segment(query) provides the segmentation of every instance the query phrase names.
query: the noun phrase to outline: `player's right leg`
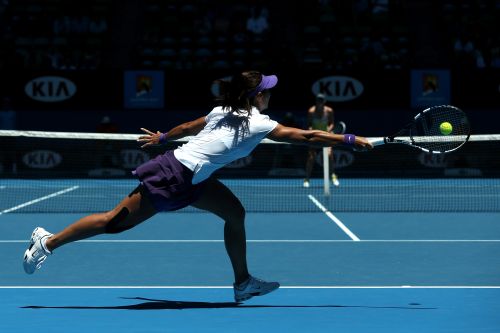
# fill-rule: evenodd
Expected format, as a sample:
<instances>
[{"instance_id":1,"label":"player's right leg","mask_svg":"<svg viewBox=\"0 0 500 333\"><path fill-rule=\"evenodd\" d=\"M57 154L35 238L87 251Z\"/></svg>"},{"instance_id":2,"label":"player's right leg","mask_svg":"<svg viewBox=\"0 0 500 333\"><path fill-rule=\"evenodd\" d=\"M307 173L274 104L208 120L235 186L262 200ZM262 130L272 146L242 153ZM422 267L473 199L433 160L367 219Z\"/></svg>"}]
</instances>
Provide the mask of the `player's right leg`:
<instances>
[{"instance_id":1,"label":"player's right leg","mask_svg":"<svg viewBox=\"0 0 500 333\"><path fill-rule=\"evenodd\" d=\"M25 252L23 263L26 273L31 274L37 269L39 269L47 257L55 249L65 244L97 235L105 233L118 233L130 229L148 219L156 214L156 210L151 203L145 194L143 186L140 185L117 205L113 210L103 213L94 214L84 217L67 227L57 234L52 234L44 229L39 227L34 230L31 237L29 247Z\"/></svg>"}]
</instances>

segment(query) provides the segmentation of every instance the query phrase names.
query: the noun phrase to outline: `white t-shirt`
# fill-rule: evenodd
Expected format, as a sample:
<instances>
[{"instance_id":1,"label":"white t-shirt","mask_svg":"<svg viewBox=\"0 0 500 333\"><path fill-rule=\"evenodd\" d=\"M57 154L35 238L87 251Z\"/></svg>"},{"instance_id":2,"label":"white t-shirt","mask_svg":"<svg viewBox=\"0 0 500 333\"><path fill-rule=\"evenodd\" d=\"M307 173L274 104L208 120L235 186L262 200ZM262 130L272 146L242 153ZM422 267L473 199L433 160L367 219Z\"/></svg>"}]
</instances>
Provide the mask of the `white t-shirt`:
<instances>
[{"instance_id":1,"label":"white t-shirt","mask_svg":"<svg viewBox=\"0 0 500 333\"><path fill-rule=\"evenodd\" d=\"M208 178L213 172L238 159L247 156L260 142L270 132L276 127L278 123L267 116L260 113L257 108L253 108L250 117L238 116L231 114L230 112L224 111L222 107L215 107L206 117L206 126L195 136L186 143L174 150L175 157L183 164L195 173L191 183L196 184Z\"/></svg>"}]
</instances>

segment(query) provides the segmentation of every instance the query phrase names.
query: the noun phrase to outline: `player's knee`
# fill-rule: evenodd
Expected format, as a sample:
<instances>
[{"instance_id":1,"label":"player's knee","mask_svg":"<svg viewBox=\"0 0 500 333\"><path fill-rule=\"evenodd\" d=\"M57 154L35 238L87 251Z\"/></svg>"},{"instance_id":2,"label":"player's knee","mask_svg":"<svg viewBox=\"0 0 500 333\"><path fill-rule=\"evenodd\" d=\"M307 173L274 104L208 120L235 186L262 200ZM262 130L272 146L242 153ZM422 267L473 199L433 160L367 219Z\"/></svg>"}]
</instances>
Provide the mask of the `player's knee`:
<instances>
[{"instance_id":1,"label":"player's knee","mask_svg":"<svg viewBox=\"0 0 500 333\"><path fill-rule=\"evenodd\" d=\"M244 207L240 204L238 206L233 209L231 219L233 223L242 224L244 224L246 212Z\"/></svg>"},{"instance_id":2,"label":"player's knee","mask_svg":"<svg viewBox=\"0 0 500 333\"><path fill-rule=\"evenodd\" d=\"M126 207L123 207L118 213L112 212L110 212L111 216L107 218L107 220L104 228L105 232L105 233L112 234L120 233L133 227L132 225L126 225L125 222L130 212L129 211Z\"/></svg>"}]
</instances>

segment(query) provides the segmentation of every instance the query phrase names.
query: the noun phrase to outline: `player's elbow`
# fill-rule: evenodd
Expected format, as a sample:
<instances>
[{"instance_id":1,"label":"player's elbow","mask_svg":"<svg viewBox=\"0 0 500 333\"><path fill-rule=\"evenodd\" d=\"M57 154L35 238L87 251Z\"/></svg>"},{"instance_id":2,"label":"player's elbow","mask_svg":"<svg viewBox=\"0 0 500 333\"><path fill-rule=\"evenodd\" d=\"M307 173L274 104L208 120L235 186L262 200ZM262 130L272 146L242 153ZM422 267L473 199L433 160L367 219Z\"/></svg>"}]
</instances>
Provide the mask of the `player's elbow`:
<instances>
[{"instance_id":1,"label":"player's elbow","mask_svg":"<svg viewBox=\"0 0 500 333\"><path fill-rule=\"evenodd\" d=\"M185 123L179 126L180 131L183 136L186 136L191 134L191 127L189 123Z\"/></svg>"},{"instance_id":2,"label":"player's elbow","mask_svg":"<svg viewBox=\"0 0 500 333\"><path fill-rule=\"evenodd\" d=\"M317 130L308 131L308 132L306 136L306 144L313 146L321 147L325 146L326 139L325 136L326 132L325 131Z\"/></svg>"},{"instance_id":3,"label":"player's elbow","mask_svg":"<svg viewBox=\"0 0 500 333\"><path fill-rule=\"evenodd\" d=\"M318 139L321 131L317 130L306 130L299 134L300 135L295 138L297 143L301 143L307 145L311 145L315 143Z\"/></svg>"},{"instance_id":4,"label":"player's elbow","mask_svg":"<svg viewBox=\"0 0 500 333\"><path fill-rule=\"evenodd\" d=\"M184 124L181 127L182 134L186 136L196 135L199 131L200 130L196 123L194 122L188 122Z\"/></svg>"},{"instance_id":5,"label":"player's elbow","mask_svg":"<svg viewBox=\"0 0 500 333\"><path fill-rule=\"evenodd\" d=\"M308 141L314 141L318 139L321 135L323 132L319 130L310 130L305 133L305 136Z\"/></svg>"}]
</instances>

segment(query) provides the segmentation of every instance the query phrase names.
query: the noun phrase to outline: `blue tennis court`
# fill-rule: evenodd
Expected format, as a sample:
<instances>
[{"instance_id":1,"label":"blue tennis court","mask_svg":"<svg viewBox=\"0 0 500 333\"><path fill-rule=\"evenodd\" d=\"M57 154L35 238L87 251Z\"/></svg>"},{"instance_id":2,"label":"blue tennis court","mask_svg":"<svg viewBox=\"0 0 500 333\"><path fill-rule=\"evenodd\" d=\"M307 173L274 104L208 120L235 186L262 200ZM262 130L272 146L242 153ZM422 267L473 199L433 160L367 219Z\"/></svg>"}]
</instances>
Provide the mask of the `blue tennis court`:
<instances>
[{"instance_id":1,"label":"blue tennis court","mask_svg":"<svg viewBox=\"0 0 500 333\"><path fill-rule=\"evenodd\" d=\"M258 277L281 282L282 288L271 294L239 304L233 302L232 271L224 248L222 223L217 217L197 211L158 214L149 221L125 233L101 236L68 245L57 250L33 276L26 275L22 268L22 256L33 228L40 225L50 231L57 231L86 214L82 212L34 212L38 206L71 206L88 198L85 185L97 185L92 181L79 182L77 186L69 180L62 182L38 181L38 190L27 191L31 181L24 181L24 201L6 203L15 181L2 181L0 214L1 248L4 255L0 265L1 332L30 332L45 326L56 332L112 331L131 332L213 332L228 331L251 332L259 331L314 332L337 331L356 332L379 331L406 332L496 332L500 327L500 267L497 254L500 250L500 212L350 211L346 209L330 210L330 201L342 192L342 186L327 199L311 189L295 188L296 201L308 208L308 212L248 212L247 217L248 259L250 271ZM493 201L498 194L498 183L485 180L483 198L471 198L479 202ZM342 179L347 191L351 191L358 180ZM126 194L131 188L127 179L124 184L114 181ZM239 180L239 184L251 186L254 180ZM390 203L398 196L394 193L385 200ZM241 200L251 205L254 199L245 197ZM395 186L394 180L387 180L387 185Z\"/></svg>"},{"instance_id":2,"label":"blue tennis court","mask_svg":"<svg viewBox=\"0 0 500 333\"><path fill-rule=\"evenodd\" d=\"M390 0L243 1L135 0L0 0L0 254L0 333L147 333L151 332L294 333L500 333L500 0L448 1ZM190 206L174 212L162 212L126 232L118 233L155 214L154 209L183 206L186 202L215 212L215 216ZM236 298L232 283L238 281ZM261 297L248 297L274 290Z\"/></svg>"}]
</instances>

